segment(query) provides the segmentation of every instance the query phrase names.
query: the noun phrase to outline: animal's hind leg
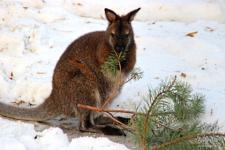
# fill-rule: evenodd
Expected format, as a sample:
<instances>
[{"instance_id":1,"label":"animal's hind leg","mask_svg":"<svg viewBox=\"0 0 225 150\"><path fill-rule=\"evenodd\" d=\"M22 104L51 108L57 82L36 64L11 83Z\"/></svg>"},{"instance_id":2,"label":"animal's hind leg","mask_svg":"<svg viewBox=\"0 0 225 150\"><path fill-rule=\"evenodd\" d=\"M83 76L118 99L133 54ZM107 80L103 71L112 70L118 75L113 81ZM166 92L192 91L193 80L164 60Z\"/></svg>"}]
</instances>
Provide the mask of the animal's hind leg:
<instances>
[{"instance_id":1,"label":"animal's hind leg","mask_svg":"<svg viewBox=\"0 0 225 150\"><path fill-rule=\"evenodd\" d=\"M87 128L89 128L91 122L90 117L91 112L86 110L87 111L83 111L81 110L79 114L80 123L79 124L79 130L82 131L87 131Z\"/></svg>"},{"instance_id":2,"label":"animal's hind leg","mask_svg":"<svg viewBox=\"0 0 225 150\"><path fill-rule=\"evenodd\" d=\"M80 120L80 127L79 125L80 130L85 130L90 127L94 127L96 126L95 123L95 119L99 114L96 112L90 110L86 110L79 108L78 107L78 112ZM96 90L92 91L91 90L90 97L86 99L94 100L92 99L94 99L95 104L91 103L81 103L79 104L89 105L97 107L100 107L100 97L98 93L97 93Z\"/></svg>"},{"instance_id":3,"label":"animal's hind leg","mask_svg":"<svg viewBox=\"0 0 225 150\"><path fill-rule=\"evenodd\" d=\"M88 126L88 124L93 123L93 121L92 117L93 113L89 110L82 109L77 107L78 103L79 104L94 106L98 106L100 102L100 97L98 93L97 84L94 82L89 80L85 77L81 75L80 76L76 76L65 84L64 91L65 91L65 95L64 99L68 102L64 110L68 109L68 108L74 112L76 117L79 117L80 121L79 129L82 130L86 130Z\"/></svg>"}]
</instances>

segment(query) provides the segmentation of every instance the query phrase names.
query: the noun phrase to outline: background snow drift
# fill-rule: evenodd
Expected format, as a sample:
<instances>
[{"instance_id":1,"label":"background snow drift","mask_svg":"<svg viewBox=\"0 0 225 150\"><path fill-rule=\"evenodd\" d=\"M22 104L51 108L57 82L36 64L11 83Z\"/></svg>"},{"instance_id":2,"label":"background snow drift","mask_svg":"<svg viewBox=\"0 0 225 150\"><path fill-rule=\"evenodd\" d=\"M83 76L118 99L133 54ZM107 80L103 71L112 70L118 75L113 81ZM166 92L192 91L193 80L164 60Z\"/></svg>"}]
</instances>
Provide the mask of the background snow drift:
<instances>
[{"instance_id":1,"label":"background snow drift","mask_svg":"<svg viewBox=\"0 0 225 150\"><path fill-rule=\"evenodd\" d=\"M114 10L120 14L126 13L138 7L143 8L137 15L133 24L137 46L137 66L144 72L144 76L140 81L127 83L121 93L113 103L111 107L121 107L127 109L132 109L135 105L140 103L143 98L147 93L149 87L155 87L160 81L166 77L176 75L181 79L189 82L193 87L195 92L200 92L206 95L206 113L203 117L203 121L212 122L218 120L221 127L225 126L225 79L225 1L223 0L153 0L122 0L107 0L103 1L97 0L37 0L33 1L27 0L0 0L0 100L7 103L24 101L33 104L40 104L50 94L51 88L51 79L55 65L60 56L69 44L75 39L87 32L98 30L105 30L107 23L104 18L104 8L106 7ZM66 134L59 128L52 128L39 132L35 131L32 124L23 123L19 121L9 121L5 119L0 119L0 150L7 150L15 149L20 150L36 150L40 149L57 150L68 150L76 149L89 150L97 149L112 150L116 149L125 150L128 148L120 144L116 144L105 138L101 138L83 137L69 140ZM193 37L187 36L187 34L194 32Z\"/></svg>"}]
</instances>

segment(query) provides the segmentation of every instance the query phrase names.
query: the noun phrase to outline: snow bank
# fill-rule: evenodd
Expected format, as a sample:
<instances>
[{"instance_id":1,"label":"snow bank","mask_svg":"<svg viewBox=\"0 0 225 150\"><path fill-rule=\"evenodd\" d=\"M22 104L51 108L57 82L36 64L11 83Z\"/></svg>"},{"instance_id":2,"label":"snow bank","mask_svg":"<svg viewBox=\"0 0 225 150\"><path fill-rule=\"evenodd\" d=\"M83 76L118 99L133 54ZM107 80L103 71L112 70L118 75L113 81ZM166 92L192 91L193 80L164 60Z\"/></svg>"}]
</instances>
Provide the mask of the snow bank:
<instances>
[{"instance_id":1,"label":"snow bank","mask_svg":"<svg viewBox=\"0 0 225 150\"><path fill-rule=\"evenodd\" d=\"M14 150L12 149L25 150L27 149L32 150L37 150L39 149L39 145L35 140L36 132L34 131L34 127L33 125L24 123L20 121L10 121L0 118L0 130L1 128L0 137L0 149L3 150Z\"/></svg>"},{"instance_id":2,"label":"snow bank","mask_svg":"<svg viewBox=\"0 0 225 150\"><path fill-rule=\"evenodd\" d=\"M4 20L10 20L10 16L13 15L20 17L26 15L30 16L36 13L40 13L37 19L52 21L56 19L64 19L64 14L63 16L62 11L58 11L60 8L70 12L73 14L85 17L98 18L104 18L104 8L109 8L123 14L133 9L140 7L142 8L136 19L142 21L183 21L187 22L199 20L214 20L218 21L223 22L225 21L225 0L162 0L131 0L106 0L102 1L98 0L93 1L87 0L37 0L33 1L25 0L20 0L8 1L4 0L0 2L3 4L0 8L2 8L6 6L7 3L8 8L7 12L0 10L1 18L4 18ZM29 9L33 9L30 14L25 14ZM34 12L38 10L40 12Z\"/></svg>"},{"instance_id":3,"label":"snow bank","mask_svg":"<svg viewBox=\"0 0 225 150\"><path fill-rule=\"evenodd\" d=\"M78 149L83 150L128 150L125 146L118 144L112 142L106 138L100 137L101 138L85 137L81 137L79 138L73 139L70 144L68 148L68 150L75 150L73 149L80 150Z\"/></svg>"},{"instance_id":4,"label":"snow bank","mask_svg":"<svg viewBox=\"0 0 225 150\"><path fill-rule=\"evenodd\" d=\"M163 0L142 0L136 1L124 0L122 1L118 0L93 1L85 0L77 1L69 1L69 5L67 2L65 6L68 6L70 11L81 16L97 18L103 18L104 14L103 9L106 8L110 8L114 10L123 14L128 12L133 9L140 7L142 8L140 12L137 16L137 20L144 21L183 21L188 22L186 21L207 20L215 20L223 22L225 21L225 1L221 0ZM95 13L89 13L93 11Z\"/></svg>"},{"instance_id":5,"label":"snow bank","mask_svg":"<svg viewBox=\"0 0 225 150\"><path fill-rule=\"evenodd\" d=\"M135 23L135 29L137 37L136 39L138 47L137 54L137 62L136 66L141 68L144 72L144 77L139 81L126 84L122 91L122 94L114 101L113 106L115 108L119 106L124 108L131 107L133 103L139 104L148 93L148 87L153 88L157 86L160 81L171 75L172 76L177 75L179 79L186 81L191 84L195 92L199 92L206 96L206 113L202 121L211 122L218 120L219 124L225 132L225 115L223 106L225 105L225 83L224 79L225 75L225 45L224 41L225 37L225 24L220 24L216 22L205 22L199 21L197 22L188 24L179 22L160 22L143 24L141 23ZM190 37L185 34L196 32L195 37Z\"/></svg>"},{"instance_id":6,"label":"snow bank","mask_svg":"<svg viewBox=\"0 0 225 150\"><path fill-rule=\"evenodd\" d=\"M24 123L19 121L15 122L16 121L9 121L0 118L0 130L1 128L0 137L0 149L3 150L128 150L126 147L120 144L115 143L105 138L82 137L76 139L72 139L71 143L67 137L60 128L50 128L45 130L41 132L37 132L34 130L34 126L31 124Z\"/></svg>"},{"instance_id":7,"label":"snow bank","mask_svg":"<svg viewBox=\"0 0 225 150\"><path fill-rule=\"evenodd\" d=\"M131 1L125 0L121 1L109 0L104 1L70 0L37 0L33 1L27 0L0 0L0 100L7 103L24 101L34 104L40 104L50 93L53 70L58 59L69 43L81 35L90 31L103 30L107 27L107 22L103 20L105 7L112 8L117 12L124 13L138 7L143 7L137 17L137 21L133 22L137 47L137 67L140 67L144 73L144 77L140 81L127 83L121 93L114 102L111 107L122 107L126 109L131 109L140 102L147 93L148 87L154 87L163 79L169 75L178 75L180 79L187 81L192 85L195 91L203 93L206 97L206 114L203 118L203 121L213 122L218 119L220 126L224 127L225 121L224 111L225 99L225 84L224 80L225 72L225 46L224 42L225 38L224 9L225 1L221 0L175 0L159 1L147 0ZM21 150L56 149L66 150L81 147L84 149L101 149L101 147L107 148L111 150L115 149L126 150L124 146L112 142L103 138L93 138L85 137L69 141L67 136L59 128L51 128L39 133L35 131L33 125L23 123L19 121L8 121L0 118L0 150L17 149ZM192 32L196 32L193 37L185 35ZM84 145L81 143L89 143Z\"/></svg>"}]
</instances>

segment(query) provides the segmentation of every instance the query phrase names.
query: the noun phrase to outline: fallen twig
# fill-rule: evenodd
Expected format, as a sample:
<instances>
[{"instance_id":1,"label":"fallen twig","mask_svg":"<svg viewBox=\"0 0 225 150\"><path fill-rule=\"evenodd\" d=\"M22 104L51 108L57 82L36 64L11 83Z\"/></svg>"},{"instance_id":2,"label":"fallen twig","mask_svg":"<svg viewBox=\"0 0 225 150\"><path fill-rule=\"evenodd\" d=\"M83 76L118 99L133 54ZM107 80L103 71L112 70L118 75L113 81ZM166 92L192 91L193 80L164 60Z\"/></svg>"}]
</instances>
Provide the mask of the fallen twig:
<instances>
[{"instance_id":1,"label":"fallen twig","mask_svg":"<svg viewBox=\"0 0 225 150\"><path fill-rule=\"evenodd\" d=\"M92 106L80 104L78 104L77 107L81 109L86 109L98 112L105 112L112 120L113 121L117 124L121 126L122 128L127 130L131 132L134 130L117 119L112 115L112 112L123 113L125 113L134 115L138 114L136 112L124 110L118 109L105 109L99 108Z\"/></svg>"},{"instance_id":2,"label":"fallen twig","mask_svg":"<svg viewBox=\"0 0 225 150\"><path fill-rule=\"evenodd\" d=\"M88 105L78 104L77 107L81 109L85 109L94 111L99 112L110 112L125 113L135 115L140 114L132 111L131 111L119 109L107 109L99 108L92 106Z\"/></svg>"}]
</instances>

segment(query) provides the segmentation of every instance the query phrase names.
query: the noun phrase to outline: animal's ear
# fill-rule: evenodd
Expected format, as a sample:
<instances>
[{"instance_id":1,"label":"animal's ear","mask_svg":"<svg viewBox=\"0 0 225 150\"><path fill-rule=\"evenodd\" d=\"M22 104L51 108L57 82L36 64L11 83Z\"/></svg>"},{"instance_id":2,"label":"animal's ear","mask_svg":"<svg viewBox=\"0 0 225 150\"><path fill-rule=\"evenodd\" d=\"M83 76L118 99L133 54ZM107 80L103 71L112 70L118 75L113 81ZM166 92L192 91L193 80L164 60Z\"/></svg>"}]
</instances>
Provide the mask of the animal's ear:
<instances>
[{"instance_id":1,"label":"animal's ear","mask_svg":"<svg viewBox=\"0 0 225 150\"><path fill-rule=\"evenodd\" d=\"M118 17L118 15L113 11L107 8L105 8L105 13L107 20L111 23L115 21Z\"/></svg>"},{"instance_id":2,"label":"animal's ear","mask_svg":"<svg viewBox=\"0 0 225 150\"><path fill-rule=\"evenodd\" d=\"M134 18L136 14L141 8L137 8L139 9L136 9L130 12L126 15L125 16L126 20L129 22L131 22Z\"/></svg>"}]
</instances>

